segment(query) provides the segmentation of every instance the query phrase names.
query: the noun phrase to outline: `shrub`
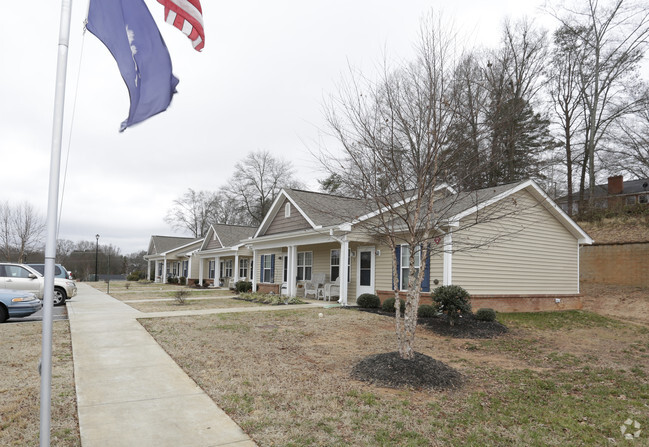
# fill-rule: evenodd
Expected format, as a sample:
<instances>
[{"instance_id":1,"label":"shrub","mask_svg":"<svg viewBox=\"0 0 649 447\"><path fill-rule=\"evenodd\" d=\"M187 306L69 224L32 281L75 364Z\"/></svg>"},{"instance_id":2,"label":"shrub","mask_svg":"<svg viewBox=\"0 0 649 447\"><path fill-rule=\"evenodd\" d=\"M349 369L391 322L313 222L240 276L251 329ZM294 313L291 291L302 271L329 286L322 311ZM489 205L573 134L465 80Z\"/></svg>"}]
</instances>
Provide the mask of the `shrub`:
<instances>
[{"instance_id":1,"label":"shrub","mask_svg":"<svg viewBox=\"0 0 649 447\"><path fill-rule=\"evenodd\" d=\"M434 290L432 297L436 304L439 311L447 315L450 325L454 325L458 320L461 314L471 314L470 296L468 292L460 286L451 285L449 286L440 286Z\"/></svg>"},{"instance_id":2,"label":"shrub","mask_svg":"<svg viewBox=\"0 0 649 447\"><path fill-rule=\"evenodd\" d=\"M379 298L377 295L366 293L359 295L356 301L358 306L362 308L371 308L373 309L381 307L381 303Z\"/></svg>"},{"instance_id":3,"label":"shrub","mask_svg":"<svg viewBox=\"0 0 649 447\"><path fill-rule=\"evenodd\" d=\"M186 289L182 289L180 290L179 290L174 293L174 297L177 303L181 305L185 304L187 296L189 296L189 291Z\"/></svg>"},{"instance_id":4,"label":"shrub","mask_svg":"<svg viewBox=\"0 0 649 447\"><path fill-rule=\"evenodd\" d=\"M496 311L490 308L481 308L475 313L475 317L477 320L486 321L495 321L496 317Z\"/></svg>"},{"instance_id":5,"label":"shrub","mask_svg":"<svg viewBox=\"0 0 649 447\"><path fill-rule=\"evenodd\" d=\"M421 318L431 318L436 316L437 315L437 311L435 307L431 305L423 304L424 305L420 305L418 309L417 316Z\"/></svg>"},{"instance_id":6,"label":"shrub","mask_svg":"<svg viewBox=\"0 0 649 447\"><path fill-rule=\"evenodd\" d=\"M178 279L178 283L183 286L186 285L186 278L183 276L182 276Z\"/></svg>"},{"instance_id":7,"label":"shrub","mask_svg":"<svg viewBox=\"0 0 649 447\"><path fill-rule=\"evenodd\" d=\"M129 274L126 279L129 281L140 281L138 280L143 279L147 276L143 274L144 273L137 270Z\"/></svg>"},{"instance_id":8,"label":"shrub","mask_svg":"<svg viewBox=\"0 0 649 447\"><path fill-rule=\"evenodd\" d=\"M252 290L252 281L240 280L235 283L235 291L238 293L244 293L251 292Z\"/></svg>"},{"instance_id":9,"label":"shrub","mask_svg":"<svg viewBox=\"0 0 649 447\"><path fill-rule=\"evenodd\" d=\"M381 308L383 311L388 312L394 313L395 311L395 298L393 297L385 300L382 305ZM400 299L400 311L403 313L405 310L405 301L402 299Z\"/></svg>"},{"instance_id":10,"label":"shrub","mask_svg":"<svg viewBox=\"0 0 649 447\"><path fill-rule=\"evenodd\" d=\"M170 284L178 284L178 278L176 277L169 276L167 279L167 283Z\"/></svg>"},{"instance_id":11,"label":"shrub","mask_svg":"<svg viewBox=\"0 0 649 447\"><path fill-rule=\"evenodd\" d=\"M127 282L125 283L125 287L128 291L131 285L131 283Z\"/></svg>"},{"instance_id":12,"label":"shrub","mask_svg":"<svg viewBox=\"0 0 649 447\"><path fill-rule=\"evenodd\" d=\"M209 283L207 279L204 279L202 283L202 287L208 287L209 285Z\"/></svg>"}]
</instances>

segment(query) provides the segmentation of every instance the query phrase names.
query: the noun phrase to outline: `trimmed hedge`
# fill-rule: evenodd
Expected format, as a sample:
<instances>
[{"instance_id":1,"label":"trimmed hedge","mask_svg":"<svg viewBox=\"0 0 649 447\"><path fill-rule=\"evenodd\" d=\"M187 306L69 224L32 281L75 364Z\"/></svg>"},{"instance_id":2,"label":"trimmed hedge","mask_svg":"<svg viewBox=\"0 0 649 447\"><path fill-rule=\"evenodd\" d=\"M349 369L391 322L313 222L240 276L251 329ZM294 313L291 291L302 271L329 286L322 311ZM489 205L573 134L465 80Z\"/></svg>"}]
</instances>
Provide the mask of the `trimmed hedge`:
<instances>
[{"instance_id":1,"label":"trimmed hedge","mask_svg":"<svg viewBox=\"0 0 649 447\"><path fill-rule=\"evenodd\" d=\"M496 311L490 308L481 308L475 313L475 317L477 320L486 321L495 321L496 319Z\"/></svg>"},{"instance_id":2,"label":"trimmed hedge","mask_svg":"<svg viewBox=\"0 0 649 447\"><path fill-rule=\"evenodd\" d=\"M362 308L367 308L376 309L381 307L381 303L379 297L374 294L365 293L359 296L356 301L358 306Z\"/></svg>"},{"instance_id":3,"label":"trimmed hedge","mask_svg":"<svg viewBox=\"0 0 649 447\"><path fill-rule=\"evenodd\" d=\"M252 282L243 280L242 280L235 282L235 289L237 293L244 293L251 292L252 290Z\"/></svg>"},{"instance_id":4,"label":"trimmed hedge","mask_svg":"<svg viewBox=\"0 0 649 447\"><path fill-rule=\"evenodd\" d=\"M394 313L395 311L395 299L396 298L393 297L386 299L381 306L381 309L386 312ZM405 301L402 299L400 299L400 311L403 313L405 310Z\"/></svg>"},{"instance_id":5,"label":"trimmed hedge","mask_svg":"<svg viewBox=\"0 0 649 447\"><path fill-rule=\"evenodd\" d=\"M438 310L448 316L449 323L453 325L459 320L460 314L471 314L470 295L466 290L459 286L453 285L443 286L435 288L432 297L433 301L437 304Z\"/></svg>"},{"instance_id":6,"label":"trimmed hedge","mask_svg":"<svg viewBox=\"0 0 649 447\"><path fill-rule=\"evenodd\" d=\"M436 316L437 315L437 311L435 307L431 305L422 304L418 309L417 316L421 318L431 318Z\"/></svg>"}]
</instances>

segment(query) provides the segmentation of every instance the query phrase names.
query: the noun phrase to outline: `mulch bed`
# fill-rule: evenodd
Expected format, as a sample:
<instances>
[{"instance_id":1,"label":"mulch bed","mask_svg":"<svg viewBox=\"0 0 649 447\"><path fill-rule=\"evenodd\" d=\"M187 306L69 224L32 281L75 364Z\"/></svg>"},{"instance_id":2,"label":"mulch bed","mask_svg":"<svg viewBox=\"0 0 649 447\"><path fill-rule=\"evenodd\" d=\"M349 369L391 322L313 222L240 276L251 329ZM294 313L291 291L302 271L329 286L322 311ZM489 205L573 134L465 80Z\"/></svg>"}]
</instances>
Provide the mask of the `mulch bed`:
<instances>
[{"instance_id":1,"label":"mulch bed","mask_svg":"<svg viewBox=\"0 0 649 447\"><path fill-rule=\"evenodd\" d=\"M396 351L368 356L354 366L351 374L352 378L381 386L394 388L409 387L419 389L423 388L442 389L454 389L460 387L464 381L463 376L456 370L445 364L426 355L415 352L413 360L402 359Z\"/></svg>"},{"instance_id":2,"label":"mulch bed","mask_svg":"<svg viewBox=\"0 0 649 447\"><path fill-rule=\"evenodd\" d=\"M471 338L482 339L493 338L508 332L508 328L502 324L496 321L490 322L475 319L474 315L468 315L462 316L458 322L453 326L450 325L446 316L442 316L430 318L418 318L417 328L424 328L432 331L439 335L455 338ZM349 307L351 309L383 315L394 319L394 314L380 310L354 307Z\"/></svg>"},{"instance_id":3,"label":"mulch bed","mask_svg":"<svg viewBox=\"0 0 649 447\"><path fill-rule=\"evenodd\" d=\"M462 316L456 324L451 327L446 316L431 318L418 318L418 327L423 327L432 331L439 335L455 338L469 338L484 339L493 338L508 332L508 328L502 324L496 321L486 321L478 320L472 315Z\"/></svg>"}]
</instances>

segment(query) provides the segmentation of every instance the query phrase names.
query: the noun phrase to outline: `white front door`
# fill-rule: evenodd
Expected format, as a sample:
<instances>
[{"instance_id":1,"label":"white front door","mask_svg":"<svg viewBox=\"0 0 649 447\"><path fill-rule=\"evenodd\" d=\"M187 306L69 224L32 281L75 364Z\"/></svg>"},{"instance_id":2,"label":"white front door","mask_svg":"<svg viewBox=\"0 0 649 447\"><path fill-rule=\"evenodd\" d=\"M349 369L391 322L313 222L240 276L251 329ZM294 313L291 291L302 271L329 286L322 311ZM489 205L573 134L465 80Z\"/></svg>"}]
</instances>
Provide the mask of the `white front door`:
<instances>
[{"instance_id":1,"label":"white front door","mask_svg":"<svg viewBox=\"0 0 649 447\"><path fill-rule=\"evenodd\" d=\"M359 247L357 251L357 282L356 295L357 297L364 293L368 293L375 294L375 271L374 267L375 263L375 247Z\"/></svg>"}]
</instances>

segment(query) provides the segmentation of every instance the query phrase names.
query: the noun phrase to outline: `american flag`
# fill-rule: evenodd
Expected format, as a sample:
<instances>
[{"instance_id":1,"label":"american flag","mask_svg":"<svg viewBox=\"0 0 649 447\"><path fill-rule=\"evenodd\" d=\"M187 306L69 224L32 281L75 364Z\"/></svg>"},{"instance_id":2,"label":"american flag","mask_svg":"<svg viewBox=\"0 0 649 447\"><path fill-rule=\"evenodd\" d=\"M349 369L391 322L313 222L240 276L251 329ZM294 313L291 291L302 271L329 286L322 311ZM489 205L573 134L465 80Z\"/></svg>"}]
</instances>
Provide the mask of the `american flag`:
<instances>
[{"instance_id":1,"label":"american flag","mask_svg":"<svg viewBox=\"0 0 649 447\"><path fill-rule=\"evenodd\" d=\"M157 0L160 4L164 5L165 11L165 21L179 29L192 41L193 46L197 51L201 51L204 46L204 35L202 11L199 0Z\"/></svg>"}]
</instances>

